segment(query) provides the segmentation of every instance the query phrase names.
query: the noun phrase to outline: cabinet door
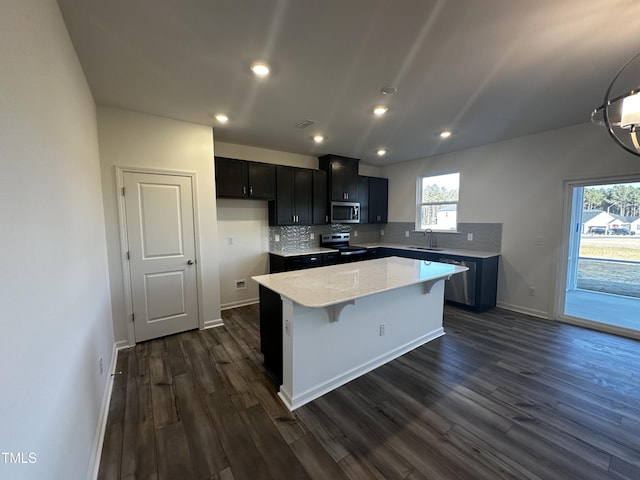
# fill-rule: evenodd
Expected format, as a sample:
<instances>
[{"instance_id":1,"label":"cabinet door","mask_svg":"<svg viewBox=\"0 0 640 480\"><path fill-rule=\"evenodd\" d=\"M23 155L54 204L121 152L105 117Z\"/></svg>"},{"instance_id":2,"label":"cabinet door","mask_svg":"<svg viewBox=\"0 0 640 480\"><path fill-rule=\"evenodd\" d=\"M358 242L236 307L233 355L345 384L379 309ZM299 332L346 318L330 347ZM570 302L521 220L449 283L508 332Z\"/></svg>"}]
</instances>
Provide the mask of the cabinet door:
<instances>
[{"instance_id":1,"label":"cabinet door","mask_svg":"<svg viewBox=\"0 0 640 480\"><path fill-rule=\"evenodd\" d=\"M293 194L293 168L286 166L276 166L276 197L275 202L270 202L269 209L270 225L294 225Z\"/></svg>"},{"instance_id":2,"label":"cabinet door","mask_svg":"<svg viewBox=\"0 0 640 480\"><path fill-rule=\"evenodd\" d=\"M388 178L369 177L369 223L387 223L388 219Z\"/></svg>"},{"instance_id":3,"label":"cabinet door","mask_svg":"<svg viewBox=\"0 0 640 480\"><path fill-rule=\"evenodd\" d=\"M313 182L312 221L313 224L318 225L327 224L329 220L328 215L327 181L327 175L325 171L321 170L315 170L312 172Z\"/></svg>"},{"instance_id":4,"label":"cabinet door","mask_svg":"<svg viewBox=\"0 0 640 480\"><path fill-rule=\"evenodd\" d=\"M357 197L360 204L360 223L369 223L370 216L369 185L370 177L366 176L358 176L358 190Z\"/></svg>"},{"instance_id":5,"label":"cabinet door","mask_svg":"<svg viewBox=\"0 0 640 480\"><path fill-rule=\"evenodd\" d=\"M303 169L293 168L293 208L295 219L295 224L306 225L312 224L312 202L313 198L312 193L312 171L307 169Z\"/></svg>"},{"instance_id":6,"label":"cabinet door","mask_svg":"<svg viewBox=\"0 0 640 480\"><path fill-rule=\"evenodd\" d=\"M276 184L275 173L275 165L255 162L248 162L248 193L249 197L257 199L271 199L275 198L275 188Z\"/></svg>"},{"instance_id":7,"label":"cabinet door","mask_svg":"<svg viewBox=\"0 0 640 480\"><path fill-rule=\"evenodd\" d=\"M240 160L221 157L215 157L216 193L216 197L242 198L247 197L248 193L247 178L247 162Z\"/></svg>"},{"instance_id":8,"label":"cabinet door","mask_svg":"<svg viewBox=\"0 0 640 480\"><path fill-rule=\"evenodd\" d=\"M358 201L357 195L358 189L358 165L356 161L338 160L333 160L331 165L332 177L331 193L333 201Z\"/></svg>"},{"instance_id":9,"label":"cabinet door","mask_svg":"<svg viewBox=\"0 0 640 480\"><path fill-rule=\"evenodd\" d=\"M331 201L358 201L357 195L358 191L358 159L351 158L332 155L325 155L319 158L319 165L321 169L327 171L328 175L328 182Z\"/></svg>"}]
</instances>

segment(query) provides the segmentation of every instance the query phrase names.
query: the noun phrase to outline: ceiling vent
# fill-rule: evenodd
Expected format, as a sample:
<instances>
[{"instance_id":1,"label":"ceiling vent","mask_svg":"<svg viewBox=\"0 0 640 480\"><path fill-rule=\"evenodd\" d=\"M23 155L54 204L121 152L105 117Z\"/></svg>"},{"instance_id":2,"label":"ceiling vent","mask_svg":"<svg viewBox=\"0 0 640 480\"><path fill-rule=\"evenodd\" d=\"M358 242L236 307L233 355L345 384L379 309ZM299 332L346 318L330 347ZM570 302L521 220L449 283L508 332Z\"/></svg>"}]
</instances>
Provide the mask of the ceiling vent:
<instances>
[{"instance_id":1,"label":"ceiling vent","mask_svg":"<svg viewBox=\"0 0 640 480\"><path fill-rule=\"evenodd\" d=\"M295 126L296 128L303 129L308 127L314 124L316 122L315 121L308 119L307 119L295 124Z\"/></svg>"}]
</instances>

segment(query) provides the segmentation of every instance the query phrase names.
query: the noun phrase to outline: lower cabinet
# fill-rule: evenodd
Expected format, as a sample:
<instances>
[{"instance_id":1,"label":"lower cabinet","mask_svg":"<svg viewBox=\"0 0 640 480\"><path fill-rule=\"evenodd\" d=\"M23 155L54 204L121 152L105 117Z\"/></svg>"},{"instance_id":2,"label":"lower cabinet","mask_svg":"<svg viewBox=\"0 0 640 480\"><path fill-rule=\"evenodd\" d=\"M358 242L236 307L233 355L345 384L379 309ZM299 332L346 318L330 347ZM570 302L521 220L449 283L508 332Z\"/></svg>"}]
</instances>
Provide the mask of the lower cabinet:
<instances>
[{"instance_id":1,"label":"lower cabinet","mask_svg":"<svg viewBox=\"0 0 640 480\"><path fill-rule=\"evenodd\" d=\"M290 256L287 257L271 253L270 256L270 273L276 273L317 267L336 264L338 259L338 254L333 252L329 253Z\"/></svg>"},{"instance_id":2,"label":"lower cabinet","mask_svg":"<svg viewBox=\"0 0 640 480\"><path fill-rule=\"evenodd\" d=\"M421 260L455 264L467 266L469 270L454 276L445 283L445 300L453 304L472 309L479 312L496 306L499 256L484 258L454 255L436 252L414 251L413 250L379 247L368 250L367 259L380 258L390 256L396 256Z\"/></svg>"}]
</instances>

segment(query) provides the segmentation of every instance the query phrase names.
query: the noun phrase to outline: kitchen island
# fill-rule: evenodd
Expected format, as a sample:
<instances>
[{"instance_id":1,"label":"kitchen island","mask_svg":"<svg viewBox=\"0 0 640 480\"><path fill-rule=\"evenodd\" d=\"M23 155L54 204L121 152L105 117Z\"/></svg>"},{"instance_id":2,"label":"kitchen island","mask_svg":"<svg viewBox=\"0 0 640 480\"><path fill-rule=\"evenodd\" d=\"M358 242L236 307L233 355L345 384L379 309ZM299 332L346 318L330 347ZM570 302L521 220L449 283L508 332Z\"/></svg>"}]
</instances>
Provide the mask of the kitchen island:
<instances>
[{"instance_id":1,"label":"kitchen island","mask_svg":"<svg viewBox=\"0 0 640 480\"><path fill-rule=\"evenodd\" d=\"M349 381L390 361L444 334L442 323L445 280L467 269L459 266L397 257L379 259L252 277L260 286L260 313L261 347L267 368L279 384L279 396L289 409L293 410Z\"/></svg>"}]
</instances>

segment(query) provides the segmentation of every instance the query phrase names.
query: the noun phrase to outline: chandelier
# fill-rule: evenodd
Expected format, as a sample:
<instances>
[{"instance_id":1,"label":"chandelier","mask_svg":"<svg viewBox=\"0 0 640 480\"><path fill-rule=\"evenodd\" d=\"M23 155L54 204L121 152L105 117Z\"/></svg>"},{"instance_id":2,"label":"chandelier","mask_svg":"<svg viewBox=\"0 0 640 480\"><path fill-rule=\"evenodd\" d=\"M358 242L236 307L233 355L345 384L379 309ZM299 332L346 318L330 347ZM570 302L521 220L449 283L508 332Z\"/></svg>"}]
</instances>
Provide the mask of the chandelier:
<instances>
[{"instance_id":1,"label":"chandelier","mask_svg":"<svg viewBox=\"0 0 640 480\"><path fill-rule=\"evenodd\" d=\"M638 138L640 131L640 90L638 70L640 53L628 61L618 72L606 91L603 104L596 108L591 115L592 123L606 127L614 141L625 150L640 157L640 142Z\"/></svg>"}]
</instances>

